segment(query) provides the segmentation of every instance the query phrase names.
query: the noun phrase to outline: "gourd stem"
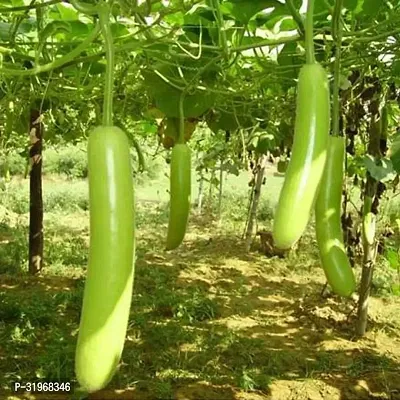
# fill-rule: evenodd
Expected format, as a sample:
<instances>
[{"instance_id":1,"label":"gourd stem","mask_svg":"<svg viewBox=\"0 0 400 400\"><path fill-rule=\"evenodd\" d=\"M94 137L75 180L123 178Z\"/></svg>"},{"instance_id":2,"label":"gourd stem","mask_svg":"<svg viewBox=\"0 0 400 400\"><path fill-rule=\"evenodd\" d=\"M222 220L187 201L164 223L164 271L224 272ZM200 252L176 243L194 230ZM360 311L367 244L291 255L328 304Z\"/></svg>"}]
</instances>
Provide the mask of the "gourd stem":
<instances>
[{"instance_id":1,"label":"gourd stem","mask_svg":"<svg viewBox=\"0 0 400 400\"><path fill-rule=\"evenodd\" d=\"M104 97L103 104L103 115L102 122L103 126L113 126L113 93L114 71L114 47L112 33L110 27L109 21L110 9L108 3L103 3L98 6L98 10L100 25L105 45L106 60L107 60L105 75Z\"/></svg>"},{"instance_id":2,"label":"gourd stem","mask_svg":"<svg viewBox=\"0 0 400 400\"><path fill-rule=\"evenodd\" d=\"M332 32L334 32L335 48L334 76L333 89L332 121L332 136L340 136L340 98L339 94L340 82L340 75L341 53L342 31L342 26L340 18L343 0L336 0L335 9L334 9L332 25Z\"/></svg>"},{"instance_id":3,"label":"gourd stem","mask_svg":"<svg viewBox=\"0 0 400 400\"><path fill-rule=\"evenodd\" d=\"M179 124L178 139L177 143L184 143L184 121L184 103L185 91L182 91L179 101Z\"/></svg>"},{"instance_id":4,"label":"gourd stem","mask_svg":"<svg viewBox=\"0 0 400 400\"><path fill-rule=\"evenodd\" d=\"M306 19L305 36L306 58L306 62L307 64L311 64L315 63L314 45L313 34L313 20L314 4L314 0L308 0L307 9Z\"/></svg>"}]
</instances>

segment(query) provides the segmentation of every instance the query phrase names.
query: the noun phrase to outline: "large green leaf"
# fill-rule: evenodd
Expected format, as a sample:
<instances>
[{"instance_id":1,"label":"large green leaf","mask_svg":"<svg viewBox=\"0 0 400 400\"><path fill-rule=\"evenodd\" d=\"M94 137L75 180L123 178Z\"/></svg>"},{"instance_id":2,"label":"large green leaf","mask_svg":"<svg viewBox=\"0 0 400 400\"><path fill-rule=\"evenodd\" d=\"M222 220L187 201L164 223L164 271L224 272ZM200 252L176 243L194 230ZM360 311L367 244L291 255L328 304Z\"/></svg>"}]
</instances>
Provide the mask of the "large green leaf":
<instances>
[{"instance_id":1,"label":"large green leaf","mask_svg":"<svg viewBox=\"0 0 400 400\"><path fill-rule=\"evenodd\" d=\"M348 9L352 11L355 15L362 14L370 16L374 16L378 14L381 8L384 4L384 0L344 0L343 6Z\"/></svg>"},{"instance_id":2,"label":"large green leaf","mask_svg":"<svg viewBox=\"0 0 400 400\"><path fill-rule=\"evenodd\" d=\"M207 121L208 126L214 133L218 133L220 130L225 131L234 131L240 128L240 127L245 128L253 125L253 124L249 116L243 115L243 112L245 112L242 107L236 109L236 117L234 110L225 111L219 110L208 116Z\"/></svg>"},{"instance_id":3,"label":"large green leaf","mask_svg":"<svg viewBox=\"0 0 400 400\"><path fill-rule=\"evenodd\" d=\"M18 27L17 34L27 34L32 31L36 29L36 24L35 20L31 19L25 19ZM4 22L0 22L0 39L4 41L9 41L10 39L10 34L14 28L12 24Z\"/></svg>"},{"instance_id":4,"label":"large green leaf","mask_svg":"<svg viewBox=\"0 0 400 400\"><path fill-rule=\"evenodd\" d=\"M71 40L78 38L84 39L88 34L89 32L89 27L91 32L92 28L90 24L87 24L80 21L69 21L68 23L70 27L70 32L66 34L66 39L67 41Z\"/></svg>"},{"instance_id":5,"label":"large green leaf","mask_svg":"<svg viewBox=\"0 0 400 400\"><path fill-rule=\"evenodd\" d=\"M392 67L392 75L396 77L400 77L400 59L398 59L394 61Z\"/></svg>"},{"instance_id":6,"label":"large green leaf","mask_svg":"<svg viewBox=\"0 0 400 400\"><path fill-rule=\"evenodd\" d=\"M394 179L396 174L391 160L384 158L377 162L371 155L367 155L364 159L365 166L370 174L375 180L383 182L390 181Z\"/></svg>"},{"instance_id":7,"label":"large green leaf","mask_svg":"<svg viewBox=\"0 0 400 400\"><path fill-rule=\"evenodd\" d=\"M381 8L384 4L384 0L364 0L362 8L362 12L367 15L374 16L378 14L380 12Z\"/></svg>"},{"instance_id":8,"label":"large green leaf","mask_svg":"<svg viewBox=\"0 0 400 400\"><path fill-rule=\"evenodd\" d=\"M364 0L344 0L343 3L343 7L349 10L353 11L358 7L358 3L360 3Z\"/></svg>"},{"instance_id":9,"label":"large green leaf","mask_svg":"<svg viewBox=\"0 0 400 400\"><path fill-rule=\"evenodd\" d=\"M179 117L179 103L182 92L168 83L155 72L150 70L141 72L145 79L144 82L149 93L154 100L156 107L164 113L168 117ZM197 90L186 95L184 101L184 118L192 118L201 116L204 112L211 108L214 102L214 96L212 92ZM154 69L163 75L166 80L179 79L179 75L177 69L166 65L162 65ZM182 87L185 85L181 82Z\"/></svg>"},{"instance_id":10,"label":"large green leaf","mask_svg":"<svg viewBox=\"0 0 400 400\"><path fill-rule=\"evenodd\" d=\"M258 138L258 141L256 149L255 149L258 154L267 154L267 152L273 149L276 145L275 138L273 135L269 134L266 132L261 132L261 133Z\"/></svg>"},{"instance_id":11,"label":"large green leaf","mask_svg":"<svg viewBox=\"0 0 400 400\"><path fill-rule=\"evenodd\" d=\"M288 8L283 4L280 4L275 6L274 10L269 14L265 16L262 14L260 14L260 17L256 17L261 20L266 19L264 26L268 29L273 29L276 24L284 17L291 16L291 14Z\"/></svg>"},{"instance_id":12,"label":"large green leaf","mask_svg":"<svg viewBox=\"0 0 400 400\"><path fill-rule=\"evenodd\" d=\"M55 5L49 13L51 18L55 20L72 21L74 21L79 19L78 12L72 7L67 7L69 6L62 4L64 3L60 3Z\"/></svg>"},{"instance_id":13,"label":"large green leaf","mask_svg":"<svg viewBox=\"0 0 400 400\"><path fill-rule=\"evenodd\" d=\"M325 11L329 12L328 4L331 4L332 8L334 3L332 0L328 1L324 0L315 0L314 7L314 14L319 14ZM345 1L347 0L343 0ZM326 16L325 17L326 19Z\"/></svg>"},{"instance_id":14,"label":"large green leaf","mask_svg":"<svg viewBox=\"0 0 400 400\"><path fill-rule=\"evenodd\" d=\"M251 0L253 1L245 0L232 0L227 2L223 3L221 7L224 12L230 14L238 21L246 25L254 15L255 16L259 12L265 9L273 7L282 7L282 4L277 0Z\"/></svg>"}]
</instances>

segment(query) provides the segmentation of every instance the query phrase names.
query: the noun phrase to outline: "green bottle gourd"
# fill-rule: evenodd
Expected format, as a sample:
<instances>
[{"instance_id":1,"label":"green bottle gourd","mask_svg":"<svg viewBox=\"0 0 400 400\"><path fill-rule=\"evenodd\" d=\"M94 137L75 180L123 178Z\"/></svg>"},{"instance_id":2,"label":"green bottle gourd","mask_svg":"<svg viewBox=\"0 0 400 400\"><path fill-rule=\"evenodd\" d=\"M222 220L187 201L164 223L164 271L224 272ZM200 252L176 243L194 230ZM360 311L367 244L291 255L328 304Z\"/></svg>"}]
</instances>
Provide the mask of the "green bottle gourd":
<instances>
[{"instance_id":1,"label":"green bottle gourd","mask_svg":"<svg viewBox=\"0 0 400 400\"><path fill-rule=\"evenodd\" d=\"M106 386L114 374L122 353L125 339L131 303L134 272L135 240L134 231L134 196L128 139L120 128L100 126L94 129L89 135L88 154L90 220L90 238L89 261L85 286L75 362L77 379L83 389L89 392L98 391Z\"/></svg>"},{"instance_id":2,"label":"green bottle gourd","mask_svg":"<svg viewBox=\"0 0 400 400\"><path fill-rule=\"evenodd\" d=\"M189 147L183 143L176 143L172 150L170 168L170 211L168 228L166 249L171 250L177 248L182 242L185 236L190 208L191 186L191 152Z\"/></svg>"},{"instance_id":3,"label":"green bottle gourd","mask_svg":"<svg viewBox=\"0 0 400 400\"><path fill-rule=\"evenodd\" d=\"M343 182L344 169L345 139L341 137L330 136L327 160L317 199L315 206L315 214L316 234L321 262L328 282L336 294L343 296L350 296L356 288L356 280L348 258L343 240L343 235L341 223L341 205Z\"/></svg>"},{"instance_id":4,"label":"green bottle gourd","mask_svg":"<svg viewBox=\"0 0 400 400\"><path fill-rule=\"evenodd\" d=\"M105 42L107 63L106 67L102 125L90 131L88 146L89 203L90 221L90 239L89 260L83 298L83 302L75 358L75 372L81 389L90 393L100 390L109 383L115 372L123 350L130 310L134 275L135 241L135 221L133 180L129 142L124 132L113 124L113 87L114 53L112 34L109 23L110 5L107 1L97 5L100 24Z\"/></svg>"},{"instance_id":5,"label":"green bottle gourd","mask_svg":"<svg viewBox=\"0 0 400 400\"><path fill-rule=\"evenodd\" d=\"M330 103L328 79L325 71L322 66L317 63L303 65L300 73L298 83L295 130L291 157L286 171L284 183L282 188L274 218L273 229L273 237L276 247L283 249L289 249L298 241L306 228L313 208L325 165L330 125Z\"/></svg>"}]
</instances>

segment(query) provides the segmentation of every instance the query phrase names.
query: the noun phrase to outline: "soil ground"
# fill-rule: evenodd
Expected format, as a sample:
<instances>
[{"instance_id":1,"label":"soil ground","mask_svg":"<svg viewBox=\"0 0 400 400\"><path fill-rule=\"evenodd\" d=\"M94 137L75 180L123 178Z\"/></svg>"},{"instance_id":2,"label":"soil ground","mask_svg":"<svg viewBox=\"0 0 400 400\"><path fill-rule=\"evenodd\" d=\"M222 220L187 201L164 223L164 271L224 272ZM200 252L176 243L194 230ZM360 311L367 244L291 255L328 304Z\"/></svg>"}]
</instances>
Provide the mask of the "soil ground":
<instances>
[{"instance_id":1,"label":"soil ground","mask_svg":"<svg viewBox=\"0 0 400 400\"><path fill-rule=\"evenodd\" d=\"M395 297L372 297L370 305L369 333L361 340L354 338L355 301L320 295L324 280L317 256L315 243L310 239L284 259L266 257L256 251L245 255L242 241L236 232L224 229L210 221L193 217L184 245L176 251L168 252L163 251L164 232L156 225L141 230L138 238L135 289L127 338L119 371L107 390L91 395L88 399L173 399L184 400L219 399L325 400L400 399L400 300ZM15 399L68 399L69 395L31 394L12 394L11 382L18 380L25 382L34 380L71 381L74 386L73 361L82 295L84 270L83 266L55 273L50 268L42 276L33 278L22 275L0 275L1 308L0 315L0 398ZM67 224L72 232L87 238L87 219L75 224L60 220L59 224Z\"/></svg>"}]
</instances>

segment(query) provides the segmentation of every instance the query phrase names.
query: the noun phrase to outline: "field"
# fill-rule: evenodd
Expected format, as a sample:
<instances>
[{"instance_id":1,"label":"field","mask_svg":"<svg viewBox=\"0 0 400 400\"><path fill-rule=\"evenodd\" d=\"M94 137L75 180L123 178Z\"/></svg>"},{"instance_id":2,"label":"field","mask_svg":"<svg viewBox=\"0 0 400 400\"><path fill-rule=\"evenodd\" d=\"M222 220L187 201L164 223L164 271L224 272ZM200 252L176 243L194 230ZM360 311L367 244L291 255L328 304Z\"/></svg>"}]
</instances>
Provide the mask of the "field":
<instances>
[{"instance_id":1,"label":"field","mask_svg":"<svg viewBox=\"0 0 400 400\"><path fill-rule=\"evenodd\" d=\"M400 299L381 287L375 292L371 302L369 331L365 338L356 341L353 336L355 301L320 295L324 280L311 227L298 249L283 259L266 257L257 251L256 242L252 251L246 255L241 237L245 216L248 176L230 177L225 181L222 222L218 222L209 207L200 215L193 210L185 243L177 251L165 252L164 245L167 223L168 178L161 176L137 187L137 258L133 300L127 338L119 371L107 389L88 398L93 399L271 399L275 400L360 399L400 399ZM44 183L45 215L45 270L40 277L29 277L20 270L25 267L27 243L27 204L28 180L13 179L3 198L0 253L1 266L0 285L0 399L68 399L68 395L33 394L24 396L12 393L12 382L52 381L76 383L74 376L74 355L88 251L88 222L86 181L47 176ZM260 227L269 227L272 210L283 179L271 174L267 176L259 212ZM198 186L193 178L195 199ZM377 269L377 280L385 274Z\"/></svg>"}]
</instances>

